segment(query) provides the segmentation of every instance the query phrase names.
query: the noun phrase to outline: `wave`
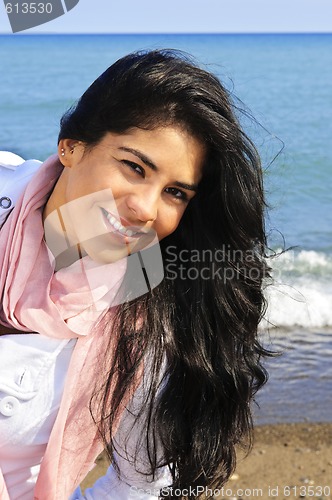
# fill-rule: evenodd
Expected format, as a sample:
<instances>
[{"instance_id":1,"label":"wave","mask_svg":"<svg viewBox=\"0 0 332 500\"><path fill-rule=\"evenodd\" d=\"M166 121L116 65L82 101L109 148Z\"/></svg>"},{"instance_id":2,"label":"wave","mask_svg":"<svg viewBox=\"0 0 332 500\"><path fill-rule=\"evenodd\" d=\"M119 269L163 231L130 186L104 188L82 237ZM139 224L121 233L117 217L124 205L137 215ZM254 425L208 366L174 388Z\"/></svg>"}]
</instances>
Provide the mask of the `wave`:
<instances>
[{"instance_id":1,"label":"wave","mask_svg":"<svg viewBox=\"0 0 332 500\"><path fill-rule=\"evenodd\" d=\"M298 252L292 251L285 252L272 261L273 275L273 284L267 287L265 293L268 304L268 308L262 326L266 327L267 323L270 327L287 327L300 326L310 328L332 327L332 255L321 252L303 250Z\"/></svg>"}]
</instances>

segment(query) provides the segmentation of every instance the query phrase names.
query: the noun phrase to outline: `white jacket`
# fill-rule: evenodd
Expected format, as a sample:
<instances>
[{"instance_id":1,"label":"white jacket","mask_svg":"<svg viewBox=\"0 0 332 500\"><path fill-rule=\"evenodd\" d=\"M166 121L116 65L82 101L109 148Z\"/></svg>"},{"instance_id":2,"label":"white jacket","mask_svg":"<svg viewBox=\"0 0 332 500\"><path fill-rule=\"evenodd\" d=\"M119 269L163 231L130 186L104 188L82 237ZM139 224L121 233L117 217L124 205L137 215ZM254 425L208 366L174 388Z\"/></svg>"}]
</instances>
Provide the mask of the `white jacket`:
<instances>
[{"instance_id":1,"label":"white jacket","mask_svg":"<svg viewBox=\"0 0 332 500\"><path fill-rule=\"evenodd\" d=\"M5 151L0 151L0 228L7 216L14 206L19 196L40 166L41 162L37 160L30 160L26 161L16 154Z\"/></svg>"}]
</instances>

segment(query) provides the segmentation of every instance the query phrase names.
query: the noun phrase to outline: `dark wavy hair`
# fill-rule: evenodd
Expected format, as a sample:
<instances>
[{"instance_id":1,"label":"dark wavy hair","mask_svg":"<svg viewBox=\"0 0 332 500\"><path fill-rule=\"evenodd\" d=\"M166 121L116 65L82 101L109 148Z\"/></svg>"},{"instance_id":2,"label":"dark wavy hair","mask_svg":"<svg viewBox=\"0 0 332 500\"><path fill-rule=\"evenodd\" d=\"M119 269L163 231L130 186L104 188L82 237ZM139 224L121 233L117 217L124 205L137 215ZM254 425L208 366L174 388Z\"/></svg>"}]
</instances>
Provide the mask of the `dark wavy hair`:
<instances>
[{"instance_id":1,"label":"dark wavy hair","mask_svg":"<svg viewBox=\"0 0 332 500\"><path fill-rule=\"evenodd\" d=\"M260 159L254 145L241 129L232 97L215 76L196 65L188 56L173 50L154 50L130 54L114 63L86 91L75 106L62 118L59 139L68 138L83 141L92 148L109 132L121 133L133 127L152 129L162 126L179 126L204 143L206 150L204 173L197 194L189 204L176 231L160 242L165 268L165 278L159 285L144 296L118 307L114 321L105 322L105 333L120 332L116 349L108 362L107 375L101 390L91 402L91 409L111 457L116 447L113 437L114 424L121 407L141 367L148 359L150 383L143 406L147 416L142 442L147 447L152 474L162 465L169 465L173 479L173 487L181 489L198 486L222 486L235 468L235 445L251 443L252 425L251 403L256 392L267 380L267 373L261 363L263 357L270 354L259 342L257 328L265 310L263 286L270 273L265 259L266 237L264 223L265 206ZM181 275L174 266L175 255L189 256L181 262ZM163 462L157 458L156 442L162 443Z\"/></svg>"}]
</instances>

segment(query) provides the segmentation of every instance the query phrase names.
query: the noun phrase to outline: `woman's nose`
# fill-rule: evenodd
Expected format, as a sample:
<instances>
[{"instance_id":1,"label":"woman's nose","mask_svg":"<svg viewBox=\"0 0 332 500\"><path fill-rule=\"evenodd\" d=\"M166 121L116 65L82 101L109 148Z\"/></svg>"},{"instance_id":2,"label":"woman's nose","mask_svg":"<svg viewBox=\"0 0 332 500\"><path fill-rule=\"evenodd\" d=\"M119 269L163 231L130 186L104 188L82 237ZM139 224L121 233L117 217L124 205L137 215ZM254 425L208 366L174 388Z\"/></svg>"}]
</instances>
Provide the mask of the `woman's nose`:
<instances>
[{"instance_id":1,"label":"woman's nose","mask_svg":"<svg viewBox=\"0 0 332 500\"><path fill-rule=\"evenodd\" d=\"M156 220L157 214L158 200L159 196L155 193L150 190L148 191L144 191L138 192L133 194L127 198L127 205L130 211L134 213L136 218L140 221L145 223Z\"/></svg>"}]
</instances>

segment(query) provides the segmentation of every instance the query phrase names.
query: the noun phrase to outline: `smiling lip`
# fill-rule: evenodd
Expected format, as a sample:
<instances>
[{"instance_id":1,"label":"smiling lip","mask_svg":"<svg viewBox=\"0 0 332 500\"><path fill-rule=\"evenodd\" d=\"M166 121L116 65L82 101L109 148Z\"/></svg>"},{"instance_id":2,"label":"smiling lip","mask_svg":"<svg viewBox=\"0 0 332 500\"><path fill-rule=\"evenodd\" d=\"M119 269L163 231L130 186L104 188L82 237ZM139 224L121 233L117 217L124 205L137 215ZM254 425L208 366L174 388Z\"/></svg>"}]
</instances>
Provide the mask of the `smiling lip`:
<instances>
[{"instance_id":1,"label":"smiling lip","mask_svg":"<svg viewBox=\"0 0 332 500\"><path fill-rule=\"evenodd\" d=\"M105 217L110 225L114 230L116 232L120 234L125 237L133 238L137 238L142 236L144 233L142 231L130 229L129 228L124 226L120 221L109 212L103 208L101 208L102 211Z\"/></svg>"}]
</instances>

